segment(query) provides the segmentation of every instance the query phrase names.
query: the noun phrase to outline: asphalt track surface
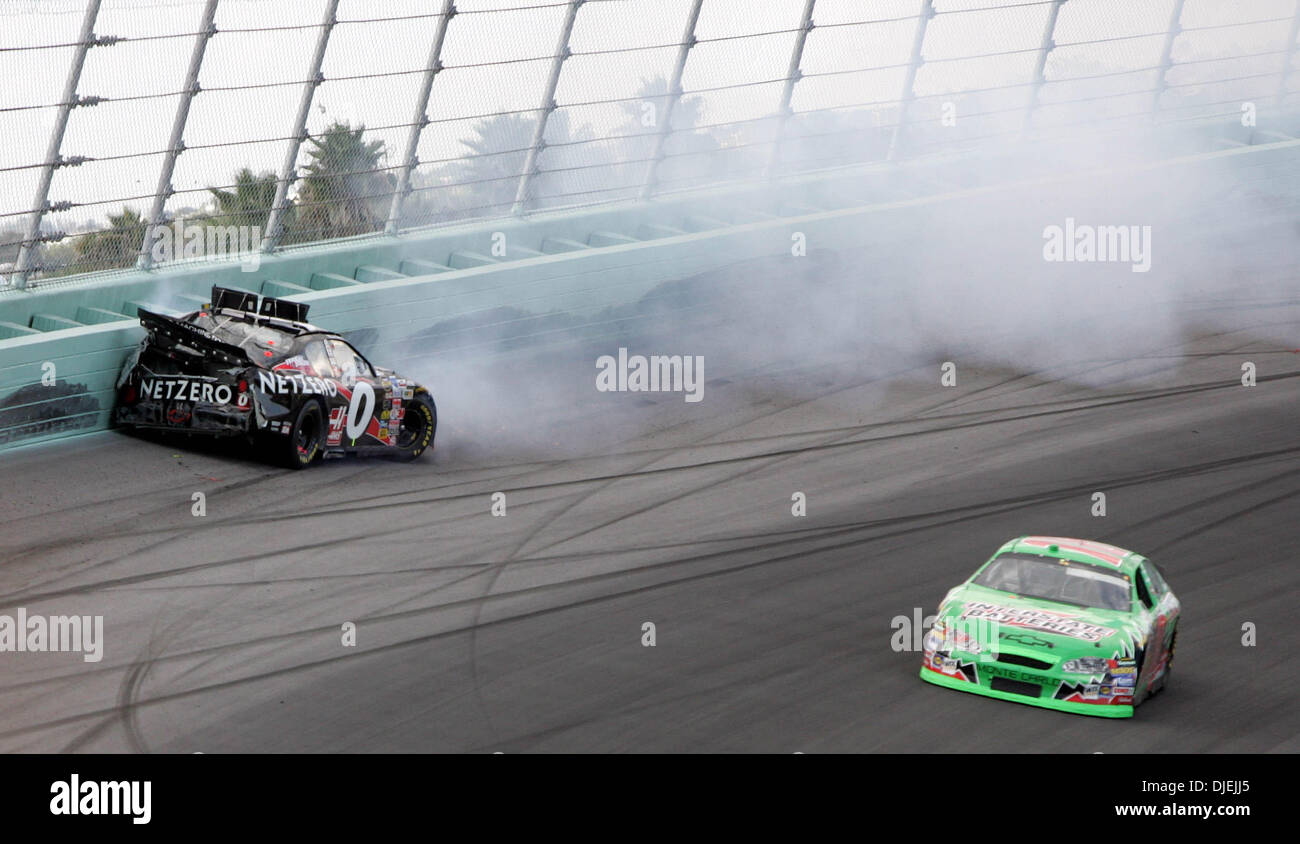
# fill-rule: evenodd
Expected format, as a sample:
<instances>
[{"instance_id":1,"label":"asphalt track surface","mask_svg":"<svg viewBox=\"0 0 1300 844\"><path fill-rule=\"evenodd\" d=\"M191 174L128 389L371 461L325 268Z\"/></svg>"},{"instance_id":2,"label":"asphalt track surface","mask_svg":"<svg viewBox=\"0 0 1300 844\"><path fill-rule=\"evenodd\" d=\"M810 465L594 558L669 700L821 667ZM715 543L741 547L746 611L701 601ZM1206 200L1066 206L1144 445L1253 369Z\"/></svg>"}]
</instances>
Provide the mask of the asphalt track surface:
<instances>
[{"instance_id":1,"label":"asphalt track surface","mask_svg":"<svg viewBox=\"0 0 1300 844\"><path fill-rule=\"evenodd\" d=\"M594 392L591 348L579 342L530 357L494 385L498 406L457 409L457 387L443 388L437 451L410 465L376 460L330 461L300 473L270 467L229 449L137 439L114 431L10 452L0 459L5 488L0 527L0 612L104 615L104 659L88 664L77 654L5 654L0 686L0 750L56 752L455 752L1300 751L1295 605L1300 589L1300 356L1294 348L1300 305L1280 295L1274 300L1184 304L1186 331L1119 359L1096 355L1019 369L960 357L958 386L939 386L939 357L864 343L811 364L785 348L746 360L711 357L705 399ZM918 680L919 654L893 649L891 619L926 612L1006 539L1029 532L1095 538L1135 549L1160 562L1185 607L1170 687L1125 721L1081 717L952 692ZM1257 364L1258 385L1241 386L1241 362ZM506 516L490 514L492 492L506 494ZM793 493L807 495L807 516L791 515ZM1107 516L1091 515L1096 491L1107 493ZM1196 311L1217 313L1215 328L1197 328ZM206 516L191 514L193 492L206 494ZM357 645L342 645L343 623L357 625ZM1256 625L1257 645L1242 646L1245 622ZM644 623L655 624L656 646L642 646Z\"/></svg>"}]
</instances>

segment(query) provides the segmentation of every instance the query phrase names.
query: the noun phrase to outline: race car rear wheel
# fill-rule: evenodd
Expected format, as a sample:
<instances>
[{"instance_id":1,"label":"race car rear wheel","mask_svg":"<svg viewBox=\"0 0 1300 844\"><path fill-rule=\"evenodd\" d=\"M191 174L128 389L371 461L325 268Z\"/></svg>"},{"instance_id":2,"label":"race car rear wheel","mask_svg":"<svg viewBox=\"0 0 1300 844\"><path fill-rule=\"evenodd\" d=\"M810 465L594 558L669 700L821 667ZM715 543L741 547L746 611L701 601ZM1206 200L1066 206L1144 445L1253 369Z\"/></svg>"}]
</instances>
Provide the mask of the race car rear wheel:
<instances>
[{"instance_id":1,"label":"race car rear wheel","mask_svg":"<svg viewBox=\"0 0 1300 844\"><path fill-rule=\"evenodd\" d=\"M432 444L436 430L437 418L436 407L431 397L421 392L410 401L402 419L397 438L395 453L400 460L415 460Z\"/></svg>"},{"instance_id":2,"label":"race car rear wheel","mask_svg":"<svg viewBox=\"0 0 1300 844\"><path fill-rule=\"evenodd\" d=\"M320 405L315 401L306 401L300 409L295 419L291 430L282 447L281 453L284 464L290 468L297 469L307 468L320 454L323 435L323 416Z\"/></svg>"}]
</instances>

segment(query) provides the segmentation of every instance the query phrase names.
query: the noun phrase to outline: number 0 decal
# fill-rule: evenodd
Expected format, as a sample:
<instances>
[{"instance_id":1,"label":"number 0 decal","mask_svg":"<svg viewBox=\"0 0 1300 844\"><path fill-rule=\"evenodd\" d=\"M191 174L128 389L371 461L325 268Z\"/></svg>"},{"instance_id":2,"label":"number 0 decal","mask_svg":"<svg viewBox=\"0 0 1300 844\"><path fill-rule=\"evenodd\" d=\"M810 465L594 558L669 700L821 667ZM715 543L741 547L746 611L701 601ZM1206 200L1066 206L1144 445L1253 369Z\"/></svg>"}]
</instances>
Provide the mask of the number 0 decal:
<instances>
[{"instance_id":1,"label":"number 0 decal","mask_svg":"<svg viewBox=\"0 0 1300 844\"><path fill-rule=\"evenodd\" d=\"M354 441L359 438L366 430L372 417L376 402L375 394L372 386L367 382L359 381L354 386L347 416L346 432L349 438Z\"/></svg>"}]
</instances>

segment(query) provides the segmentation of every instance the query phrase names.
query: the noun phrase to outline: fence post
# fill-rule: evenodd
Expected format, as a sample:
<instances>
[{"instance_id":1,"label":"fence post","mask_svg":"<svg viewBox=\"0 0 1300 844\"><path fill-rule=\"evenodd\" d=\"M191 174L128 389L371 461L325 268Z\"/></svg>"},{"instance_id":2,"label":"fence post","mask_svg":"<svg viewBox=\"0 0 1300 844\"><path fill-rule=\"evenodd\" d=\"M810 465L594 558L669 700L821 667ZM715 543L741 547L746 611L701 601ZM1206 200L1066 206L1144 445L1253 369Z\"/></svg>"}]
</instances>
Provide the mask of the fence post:
<instances>
[{"instance_id":1,"label":"fence post","mask_svg":"<svg viewBox=\"0 0 1300 844\"><path fill-rule=\"evenodd\" d=\"M922 6L917 25L900 104L898 124L894 129L886 159L895 160L898 151L901 137L906 130L910 108L915 98L914 89L915 80L923 60L923 47L929 20L935 16L932 0L922 0Z\"/></svg>"},{"instance_id":2,"label":"fence post","mask_svg":"<svg viewBox=\"0 0 1300 844\"><path fill-rule=\"evenodd\" d=\"M412 172L418 164L417 151L422 131L429 122L427 111L432 85L436 76L442 68L441 53L449 21L456 13L455 0L444 0L419 92L415 110L409 130L402 166L398 174L398 180L392 200L385 229L387 234L397 234L402 204L409 193Z\"/></svg>"},{"instance_id":3,"label":"fence post","mask_svg":"<svg viewBox=\"0 0 1300 844\"><path fill-rule=\"evenodd\" d=\"M327 0L325 10L308 74L303 89L291 139L283 162L274 200L268 218L261 248L262 252L272 252L277 246L282 235L284 215L288 205L288 188L296 179L296 164L301 145L306 138L306 124L316 88L324 81L321 70L325 53L332 30L337 21L336 14L339 0Z\"/></svg>"},{"instance_id":4,"label":"fence post","mask_svg":"<svg viewBox=\"0 0 1300 844\"><path fill-rule=\"evenodd\" d=\"M171 181L178 156L184 149L183 137L192 101L200 89L198 78L208 42L216 30L214 25L215 13L219 0L207 0L192 51L183 89L177 107L169 143L161 169L151 210L146 220L145 233L137 260L137 269L149 269L152 265L152 247L162 220L166 201L175 193Z\"/></svg>"},{"instance_id":5,"label":"fence post","mask_svg":"<svg viewBox=\"0 0 1300 844\"><path fill-rule=\"evenodd\" d=\"M531 180L537 169L538 158L544 146L544 136L549 115L558 107L554 99L563 63L571 54L569 44L577 10L586 0L569 0L565 17L552 62L550 72L533 136L521 176L511 214L520 215L525 210L528 190Z\"/></svg>"},{"instance_id":6,"label":"fence post","mask_svg":"<svg viewBox=\"0 0 1300 844\"><path fill-rule=\"evenodd\" d=\"M649 199L653 191L659 165L664 155L664 149L668 138L672 132L671 118L682 96L681 82L685 65L691 49L697 42L695 31L703 0L693 0L679 47L671 79L668 85L667 95L664 112L660 117L660 124L639 197L643 201Z\"/></svg>"},{"instance_id":7,"label":"fence post","mask_svg":"<svg viewBox=\"0 0 1300 844\"><path fill-rule=\"evenodd\" d=\"M1181 31L1181 17L1186 0L1175 0L1165 41L1162 50L1152 104L1152 114L1159 113L1162 96L1166 89L1166 75L1168 70L1172 65L1171 57L1174 44Z\"/></svg>"},{"instance_id":8,"label":"fence post","mask_svg":"<svg viewBox=\"0 0 1300 844\"><path fill-rule=\"evenodd\" d=\"M781 103L778 110L776 126L769 160L763 178L771 178L779 161L781 143L783 138L786 122L791 114L790 105L795 84L802 75L800 68L802 56L808 33L814 28L812 17L816 0L805 0L800 26L797 32L783 89Z\"/></svg>"},{"instance_id":9,"label":"fence post","mask_svg":"<svg viewBox=\"0 0 1300 844\"><path fill-rule=\"evenodd\" d=\"M79 36L50 138L26 232L17 256L12 277L16 288L25 289L37 245L41 240L40 229L45 213L50 210L49 191L55 169L65 164L61 156L62 142L72 108L82 103L76 94L87 51L97 42L94 31L101 0L88 0ZM89 105L98 101L91 99Z\"/></svg>"},{"instance_id":10,"label":"fence post","mask_svg":"<svg viewBox=\"0 0 1300 844\"><path fill-rule=\"evenodd\" d=\"M1289 38L1287 44L1287 50L1281 71L1276 99L1279 107L1286 94L1286 87L1295 57L1297 37L1300 36L1300 0L1297 0L1296 10L1289 31Z\"/></svg>"},{"instance_id":11,"label":"fence post","mask_svg":"<svg viewBox=\"0 0 1300 844\"><path fill-rule=\"evenodd\" d=\"M1054 32L1060 9L1067 0L1053 0L1043 34L1042 43L1036 61L1030 94L1022 124L1020 134L1022 138L1027 134L1031 126L1033 113L1041 90L1046 81L1045 76L1045 67L1048 55L1055 46Z\"/></svg>"}]
</instances>

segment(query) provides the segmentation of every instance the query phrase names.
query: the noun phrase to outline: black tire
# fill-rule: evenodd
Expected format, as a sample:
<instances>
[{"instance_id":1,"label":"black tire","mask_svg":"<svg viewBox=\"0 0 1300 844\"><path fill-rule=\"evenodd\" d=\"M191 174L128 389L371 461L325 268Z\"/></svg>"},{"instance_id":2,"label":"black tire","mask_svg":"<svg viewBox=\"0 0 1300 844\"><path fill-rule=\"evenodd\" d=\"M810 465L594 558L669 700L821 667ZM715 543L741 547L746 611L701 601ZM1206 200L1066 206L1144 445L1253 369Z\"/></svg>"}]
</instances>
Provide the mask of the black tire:
<instances>
[{"instance_id":1,"label":"black tire","mask_svg":"<svg viewBox=\"0 0 1300 844\"><path fill-rule=\"evenodd\" d=\"M1161 677L1158 687L1154 690L1153 694L1161 692L1167 687L1172 671L1172 667L1176 648L1177 628L1175 627L1170 640L1169 653L1164 672Z\"/></svg>"},{"instance_id":2,"label":"black tire","mask_svg":"<svg viewBox=\"0 0 1300 844\"><path fill-rule=\"evenodd\" d=\"M395 449L395 455L399 460L408 461L414 460L432 445L436 433L437 415L436 407L431 397L422 393L416 395L408 404L398 431Z\"/></svg>"},{"instance_id":3,"label":"black tire","mask_svg":"<svg viewBox=\"0 0 1300 844\"><path fill-rule=\"evenodd\" d=\"M324 437L323 414L319 403L315 401L306 401L300 409L294 421L289 435L284 437L279 449L281 461L287 468L298 469L308 468L320 455Z\"/></svg>"},{"instance_id":4,"label":"black tire","mask_svg":"<svg viewBox=\"0 0 1300 844\"><path fill-rule=\"evenodd\" d=\"M1133 703L1134 709L1142 703L1151 696L1150 684L1139 688L1135 687ZM1136 654L1134 678L1140 678L1144 667L1145 649L1139 648Z\"/></svg>"},{"instance_id":5,"label":"black tire","mask_svg":"<svg viewBox=\"0 0 1300 844\"><path fill-rule=\"evenodd\" d=\"M1175 626L1170 643L1169 660L1159 680L1152 680L1143 691L1140 697L1135 696L1134 707L1162 692L1168 683L1172 667L1174 648L1176 641L1177 628ZM1146 653L1144 649L1139 653L1136 670L1139 677L1141 674Z\"/></svg>"}]
</instances>

